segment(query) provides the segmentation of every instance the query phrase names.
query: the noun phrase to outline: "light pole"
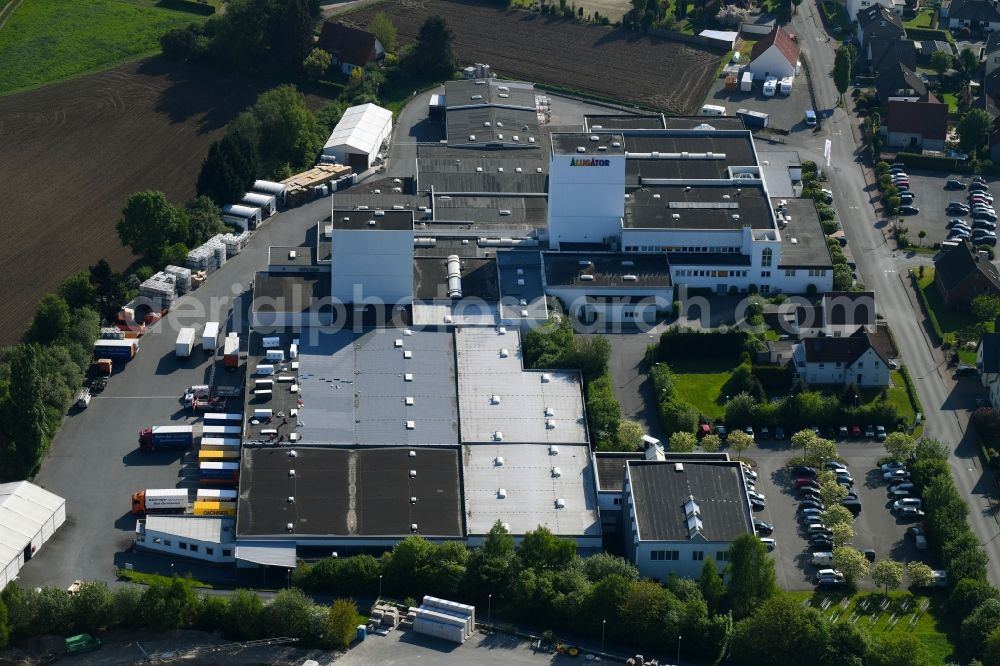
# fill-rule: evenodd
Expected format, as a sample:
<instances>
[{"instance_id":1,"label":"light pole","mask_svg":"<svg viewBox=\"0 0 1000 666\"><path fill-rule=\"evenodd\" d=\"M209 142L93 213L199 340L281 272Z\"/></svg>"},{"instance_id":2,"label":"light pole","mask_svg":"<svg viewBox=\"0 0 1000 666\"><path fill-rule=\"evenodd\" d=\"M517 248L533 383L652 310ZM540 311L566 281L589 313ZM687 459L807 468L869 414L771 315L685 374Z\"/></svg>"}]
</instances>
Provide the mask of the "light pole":
<instances>
[{"instance_id":1,"label":"light pole","mask_svg":"<svg viewBox=\"0 0 1000 666\"><path fill-rule=\"evenodd\" d=\"M383 577L381 573L379 576L379 590L378 599L376 600L380 600L382 592L382 579Z\"/></svg>"},{"instance_id":2,"label":"light pole","mask_svg":"<svg viewBox=\"0 0 1000 666\"><path fill-rule=\"evenodd\" d=\"M601 649L602 654L604 652L605 644L605 637L606 619L602 620L602 628Z\"/></svg>"},{"instance_id":3,"label":"light pole","mask_svg":"<svg viewBox=\"0 0 1000 666\"><path fill-rule=\"evenodd\" d=\"M676 662L676 666L680 666L680 658L681 644L682 636L678 635L677 657Z\"/></svg>"},{"instance_id":4,"label":"light pole","mask_svg":"<svg viewBox=\"0 0 1000 666\"><path fill-rule=\"evenodd\" d=\"M491 623L491 605L492 593L488 594L488 623Z\"/></svg>"}]
</instances>

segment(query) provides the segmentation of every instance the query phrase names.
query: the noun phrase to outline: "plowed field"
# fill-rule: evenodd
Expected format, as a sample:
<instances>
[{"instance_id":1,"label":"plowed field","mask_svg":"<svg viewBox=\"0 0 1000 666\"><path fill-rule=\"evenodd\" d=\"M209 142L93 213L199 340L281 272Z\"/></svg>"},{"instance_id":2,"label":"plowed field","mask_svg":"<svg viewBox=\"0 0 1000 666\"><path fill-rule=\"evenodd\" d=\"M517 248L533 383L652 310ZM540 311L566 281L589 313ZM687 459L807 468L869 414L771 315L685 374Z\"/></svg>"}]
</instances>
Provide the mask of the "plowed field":
<instances>
[{"instance_id":1,"label":"plowed field","mask_svg":"<svg viewBox=\"0 0 1000 666\"><path fill-rule=\"evenodd\" d=\"M387 0L338 17L345 22L364 28L376 12L385 12L396 24L401 42L413 43L426 16L436 14L442 16L454 33L454 51L462 66L478 62L489 64L502 76L553 85L625 101L638 102L676 114L691 113L701 104L718 69L721 54L689 45L625 31L530 12L459 0Z\"/></svg>"},{"instance_id":2,"label":"plowed field","mask_svg":"<svg viewBox=\"0 0 1000 666\"><path fill-rule=\"evenodd\" d=\"M135 257L120 245L114 228L128 194L144 189L162 189L171 201L179 204L194 195L197 174L211 142L220 137L228 123L270 85L195 68L179 67L153 58L0 99L0 180L3 199L0 218L0 345L16 341L24 330L41 295L56 288L61 279L106 257L116 270L124 269Z\"/></svg>"}]
</instances>

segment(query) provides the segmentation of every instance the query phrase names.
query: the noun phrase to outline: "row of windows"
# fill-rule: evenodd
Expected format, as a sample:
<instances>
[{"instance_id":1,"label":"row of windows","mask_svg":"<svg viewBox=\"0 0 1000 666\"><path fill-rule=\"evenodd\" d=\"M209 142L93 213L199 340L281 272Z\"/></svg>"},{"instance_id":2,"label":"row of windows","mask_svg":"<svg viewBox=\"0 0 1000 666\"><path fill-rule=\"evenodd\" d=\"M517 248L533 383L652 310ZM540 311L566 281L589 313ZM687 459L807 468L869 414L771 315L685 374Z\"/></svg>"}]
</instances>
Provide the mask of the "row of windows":
<instances>
[{"instance_id":1,"label":"row of windows","mask_svg":"<svg viewBox=\"0 0 1000 666\"><path fill-rule=\"evenodd\" d=\"M749 271L713 270L687 269L679 269L674 271L676 277L747 277Z\"/></svg>"},{"instance_id":2,"label":"row of windows","mask_svg":"<svg viewBox=\"0 0 1000 666\"><path fill-rule=\"evenodd\" d=\"M654 561L674 561L679 560L679 551L675 550L652 550L650 553L650 559ZM728 561L728 551L719 551L714 554L717 561ZM692 559L696 561L704 561L704 551L692 551Z\"/></svg>"},{"instance_id":3,"label":"row of windows","mask_svg":"<svg viewBox=\"0 0 1000 666\"><path fill-rule=\"evenodd\" d=\"M191 552L199 552L199 545L182 541L178 541L178 547L182 550L188 550ZM167 547L172 547L172 540L155 537L152 541L157 544L161 544ZM214 547L205 546L205 553L208 555L214 555ZM228 557L232 555L232 549L223 549L221 554L225 557Z\"/></svg>"},{"instance_id":4,"label":"row of windows","mask_svg":"<svg viewBox=\"0 0 1000 666\"><path fill-rule=\"evenodd\" d=\"M624 247L624 252L658 252L681 253L739 253L742 251L740 247L726 246L664 246L633 245Z\"/></svg>"},{"instance_id":5,"label":"row of windows","mask_svg":"<svg viewBox=\"0 0 1000 666\"><path fill-rule=\"evenodd\" d=\"M809 277L822 277L826 275L826 271L822 269L808 269L808 273ZM785 277L794 277L797 273L797 269L785 269Z\"/></svg>"},{"instance_id":6,"label":"row of windows","mask_svg":"<svg viewBox=\"0 0 1000 666\"><path fill-rule=\"evenodd\" d=\"M861 362L856 364L856 369L863 369L865 363ZM876 368L880 367L880 363L878 361L874 361L874 367ZM820 363L818 368L822 369L825 368L825 363ZM835 367L837 368L841 368L841 362L836 362Z\"/></svg>"}]
</instances>

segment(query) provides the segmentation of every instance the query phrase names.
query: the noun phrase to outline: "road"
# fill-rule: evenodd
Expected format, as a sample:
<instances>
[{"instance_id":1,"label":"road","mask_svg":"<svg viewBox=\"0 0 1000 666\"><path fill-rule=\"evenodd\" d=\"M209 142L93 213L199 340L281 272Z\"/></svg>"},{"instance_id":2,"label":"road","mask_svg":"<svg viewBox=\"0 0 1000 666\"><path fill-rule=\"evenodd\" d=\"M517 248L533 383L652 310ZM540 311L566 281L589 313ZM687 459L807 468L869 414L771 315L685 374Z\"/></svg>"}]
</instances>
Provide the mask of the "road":
<instances>
[{"instance_id":1,"label":"road","mask_svg":"<svg viewBox=\"0 0 1000 666\"><path fill-rule=\"evenodd\" d=\"M998 484L992 472L982 468L974 438L966 433L969 415L948 372L943 354L931 344L925 329L924 316L908 284L906 258L894 251L876 226L877 215L870 195L875 190L866 183L859 157L859 138L846 111L835 105L839 96L830 77L837 41L828 41L822 28L815 4L811 1L800 4L791 26L809 62L823 127L818 133L793 133L786 142L799 150L802 159L811 159L823 166L823 141L828 138L832 141L831 167L827 171L836 206L860 273L867 287L877 292L878 306L891 327L904 360L914 381L927 421L924 434L947 444L951 450L950 463L956 484L970 504L969 520L989 558L988 573L993 585L1000 584L1000 527L998 520L995 495Z\"/></svg>"}]
</instances>

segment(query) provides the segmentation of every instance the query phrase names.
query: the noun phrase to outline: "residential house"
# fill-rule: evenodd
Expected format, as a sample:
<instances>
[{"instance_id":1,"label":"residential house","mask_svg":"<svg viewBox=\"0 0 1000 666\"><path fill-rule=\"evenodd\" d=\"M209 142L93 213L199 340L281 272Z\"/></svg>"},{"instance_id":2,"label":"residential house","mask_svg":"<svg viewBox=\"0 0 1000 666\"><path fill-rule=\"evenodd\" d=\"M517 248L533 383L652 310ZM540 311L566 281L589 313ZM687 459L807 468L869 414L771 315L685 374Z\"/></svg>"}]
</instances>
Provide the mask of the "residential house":
<instances>
[{"instance_id":1,"label":"residential house","mask_svg":"<svg viewBox=\"0 0 1000 666\"><path fill-rule=\"evenodd\" d=\"M887 117L884 122L887 140L885 145L914 152L924 150L943 150L947 133L948 119L948 107L928 92L926 101L889 101Z\"/></svg>"},{"instance_id":2,"label":"residential house","mask_svg":"<svg viewBox=\"0 0 1000 666\"><path fill-rule=\"evenodd\" d=\"M849 16L853 17L857 16L858 12L875 5L881 5L897 14L902 15L906 5L905 0L846 0L846 8Z\"/></svg>"},{"instance_id":3,"label":"residential house","mask_svg":"<svg viewBox=\"0 0 1000 666\"><path fill-rule=\"evenodd\" d=\"M929 65L930 58L933 53L937 51L942 51L951 56L957 55L955 47L947 41L941 40L923 40L915 42L918 53L918 62L922 64Z\"/></svg>"},{"instance_id":4,"label":"residential house","mask_svg":"<svg viewBox=\"0 0 1000 666\"><path fill-rule=\"evenodd\" d=\"M857 12L856 17L858 28L857 38L862 47L871 39L899 40L905 37L905 29L899 16L893 11L880 4L874 4Z\"/></svg>"},{"instance_id":5,"label":"residential house","mask_svg":"<svg viewBox=\"0 0 1000 666\"><path fill-rule=\"evenodd\" d=\"M975 250L969 242L962 242L956 247L942 253L935 260L935 283L940 294L947 307L951 309L968 308L975 297L984 294L993 294L1000 295L1000 272L985 254Z\"/></svg>"},{"instance_id":6,"label":"residential house","mask_svg":"<svg viewBox=\"0 0 1000 666\"><path fill-rule=\"evenodd\" d=\"M777 24L777 17L773 14L757 12L749 14L741 25L741 32L748 35L766 35L772 32Z\"/></svg>"},{"instance_id":7,"label":"residential house","mask_svg":"<svg viewBox=\"0 0 1000 666\"><path fill-rule=\"evenodd\" d=\"M948 8L947 14L948 28L955 29L968 26L972 31L992 32L1000 29L1000 12L995 3L989 0L952 0Z\"/></svg>"},{"instance_id":8,"label":"residential house","mask_svg":"<svg viewBox=\"0 0 1000 666\"><path fill-rule=\"evenodd\" d=\"M667 581L671 575L687 578L698 578L706 559L714 559L718 572L726 571L729 546L739 535L754 534L751 510L746 496L747 489L739 461L674 461L668 460L626 460L621 504L625 551L642 576Z\"/></svg>"},{"instance_id":9,"label":"residential house","mask_svg":"<svg viewBox=\"0 0 1000 666\"><path fill-rule=\"evenodd\" d=\"M877 73L875 85L880 102L887 104L892 101L918 102L917 101L928 101L928 89L926 84L914 70L899 62L893 62Z\"/></svg>"},{"instance_id":10,"label":"residential house","mask_svg":"<svg viewBox=\"0 0 1000 666\"><path fill-rule=\"evenodd\" d=\"M977 350L977 357L976 364L982 384L987 389L991 406L1000 410L1000 332L994 333L987 332L982 334Z\"/></svg>"},{"instance_id":11,"label":"residential house","mask_svg":"<svg viewBox=\"0 0 1000 666\"><path fill-rule=\"evenodd\" d=\"M797 43L781 27L775 27L772 32L758 40L751 51L750 60L744 71L752 72L755 80L764 80L769 77L781 78L796 75L798 66L800 49Z\"/></svg>"},{"instance_id":12,"label":"residential house","mask_svg":"<svg viewBox=\"0 0 1000 666\"><path fill-rule=\"evenodd\" d=\"M363 69L368 65L382 59L386 53L382 44L372 33L338 23L325 21L316 45L331 54L333 58L333 65L337 66L344 74L350 75L355 68Z\"/></svg>"},{"instance_id":13,"label":"residential house","mask_svg":"<svg viewBox=\"0 0 1000 666\"><path fill-rule=\"evenodd\" d=\"M796 346L793 353L794 369L798 377L810 385L830 384L845 385L853 384L859 387L887 387L889 383L891 365L882 342L863 327L848 337L819 337L802 339Z\"/></svg>"},{"instance_id":14,"label":"residential house","mask_svg":"<svg viewBox=\"0 0 1000 666\"><path fill-rule=\"evenodd\" d=\"M873 38L868 40L859 51L854 70L859 74L867 74L873 76L895 63L900 63L912 70L916 69L919 50L916 43L910 40L900 39Z\"/></svg>"},{"instance_id":15,"label":"residential house","mask_svg":"<svg viewBox=\"0 0 1000 666\"><path fill-rule=\"evenodd\" d=\"M776 306L765 306L765 320L770 326L778 328L780 332L796 338L827 336L834 337L848 337L856 333L860 327L873 332L877 324L875 296L874 292L826 292L818 305L807 305L797 304L790 301Z\"/></svg>"},{"instance_id":16,"label":"residential house","mask_svg":"<svg viewBox=\"0 0 1000 666\"><path fill-rule=\"evenodd\" d=\"M1000 32L991 32L987 39L983 52L985 61L984 65L985 69L984 75L986 79L990 79L992 74L1000 68Z\"/></svg>"}]
</instances>

